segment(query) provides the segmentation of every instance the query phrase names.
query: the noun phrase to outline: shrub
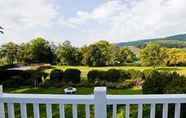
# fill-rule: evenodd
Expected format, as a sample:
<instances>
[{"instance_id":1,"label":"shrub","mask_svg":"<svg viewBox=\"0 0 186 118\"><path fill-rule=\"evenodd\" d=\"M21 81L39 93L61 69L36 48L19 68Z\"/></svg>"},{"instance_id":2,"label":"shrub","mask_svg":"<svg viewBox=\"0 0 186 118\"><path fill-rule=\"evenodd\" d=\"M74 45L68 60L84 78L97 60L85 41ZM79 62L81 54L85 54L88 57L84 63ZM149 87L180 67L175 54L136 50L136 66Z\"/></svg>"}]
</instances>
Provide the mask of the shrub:
<instances>
[{"instance_id":1,"label":"shrub","mask_svg":"<svg viewBox=\"0 0 186 118\"><path fill-rule=\"evenodd\" d=\"M128 71L124 70L120 70L120 79L123 80L130 79L130 75Z\"/></svg>"},{"instance_id":2,"label":"shrub","mask_svg":"<svg viewBox=\"0 0 186 118\"><path fill-rule=\"evenodd\" d=\"M143 93L154 94L162 94L166 92L166 93L171 90L172 92L172 90L176 90L176 85L181 87L185 85L182 84L185 83L182 79L185 77L181 76L175 72L174 73L164 72L160 72L155 70L153 71L147 73L149 74L145 75L145 79L144 83L142 87L143 89ZM178 84L175 84L176 83Z\"/></svg>"},{"instance_id":3,"label":"shrub","mask_svg":"<svg viewBox=\"0 0 186 118\"><path fill-rule=\"evenodd\" d=\"M141 71L132 69L129 69L128 72L129 74L131 79L141 79L143 77L143 73Z\"/></svg>"},{"instance_id":4,"label":"shrub","mask_svg":"<svg viewBox=\"0 0 186 118\"><path fill-rule=\"evenodd\" d=\"M106 71L98 70L93 70L89 71L87 75L88 79L90 82L101 81L105 81L105 80L109 82L115 82L124 80L129 79L130 79L130 73L129 75L128 71L124 70L114 69L110 69Z\"/></svg>"},{"instance_id":5,"label":"shrub","mask_svg":"<svg viewBox=\"0 0 186 118\"><path fill-rule=\"evenodd\" d=\"M65 82L79 83L81 80L81 71L77 69L68 69L64 71L64 78Z\"/></svg>"},{"instance_id":6,"label":"shrub","mask_svg":"<svg viewBox=\"0 0 186 118\"><path fill-rule=\"evenodd\" d=\"M180 76L176 79L174 79L170 82L169 83L164 89L164 93L169 94L182 94L186 93L186 77L182 76Z\"/></svg>"},{"instance_id":7,"label":"shrub","mask_svg":"<svg viewBox=\"0 0 186 118\"><path fill-rule=\"evenodd\" d=\"M142 79L146 80L144 79L148 78L153 78L151 77L154 70L152 69L145 69L143 72Z\"/></svg>"},{"instance_id":8,"label":"shrub","mask_svg":"<svg viewBox=\"0 0 186 118\"><path fill-rule=\"evenodd\" d=\"M53 69L50 74L50 80L62 80L63 78L63 71L58 69Z\"/></svg>"},{"instance_id":9,"label":"shrub","mask_svg":"<svg viewBox=\"0 0 186 118\"><path fill-rule=\"evenodd\" d=\"M97 70L93 70L89 71L87 75L88 81L93 82L97 79L98 79L98 77L99 71Z\"/></svg>"},{"instance_id":10,"label":"shrub","mask_svg":"<svg viewBox=\"0 0 186 118\"><path fill-rule=\"evenodd\" d=\"M108 81L110 81L114 82L119 81L119 80L121 77L121 71L116 69L110 69L107 71L106 72L105 78L106 77L105 79Z\"/></svg>"},{"instance_id":11,"label":"shrub","mask_svg":"<svg viewBox=\"0 0 186 118\"><path fill-rule=\"evenodd\" d=\"M88 79L88 81L93 82L97 81L104 80L106 79L105 74L106 76L106 72L105 71L97 70L93 70L89 71L87 75Z\"/></svg>"},{"instance_id":12,"label":"shrub","mask_svg":"<svg viewBox=\"0 0 186 118\"><path fill-rule=\"evenodd\" d=\"M20 76L16 75L17 76L14 76L7 80L2 82L3 87L8 88L13 88L21 86L19 85L24 85L25 81L23 80L25 79Z\"/></svg>"}]
</instances>

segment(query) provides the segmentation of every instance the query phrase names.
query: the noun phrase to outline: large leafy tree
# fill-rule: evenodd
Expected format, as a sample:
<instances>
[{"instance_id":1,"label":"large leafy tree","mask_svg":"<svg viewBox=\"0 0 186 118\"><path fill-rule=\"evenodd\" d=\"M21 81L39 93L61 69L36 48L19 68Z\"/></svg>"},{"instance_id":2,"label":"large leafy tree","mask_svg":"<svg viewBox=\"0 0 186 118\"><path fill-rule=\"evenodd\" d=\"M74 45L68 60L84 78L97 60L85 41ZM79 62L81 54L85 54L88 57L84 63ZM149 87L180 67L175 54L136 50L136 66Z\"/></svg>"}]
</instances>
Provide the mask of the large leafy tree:
<instances>
[{"instance_id":1,"label":"large leafy tree","mask_svg":"<svg viewBox=\"0 0 186 118\"><path fill-rule=\"evenodd\" d=\"M18 52L19 48L17 44L10 42L6 44L1 46L0 50L0 54L1 58L4 58L7 62L7 64L14 64L12 63L17 62L18 56Z\"/></svg>"},{"instance_id":2,"label":"large leafy tree","mask_svg":"<svg viewBox=\"0 0 186 118\"><path fill-rule=\"evenodd\" d=\"M185 50L176 48L167 48L167 51L166 51L168 55L166 59L166 65L169 66L177 66L175 65L181 66L186 65L186 54Z\"/></svg>"},{"instance_id":3,"label":"large leafy tree","mask_svg":"<svg viewBox=\"0 0 186 118\"><path fill-rule=\"evenodd\" d=\"M57 58L60 63L66 65L80 65L82 60L82 54L79 48L74 47L72 46L70 41L64 41L66 42L62 42L64 43L58 47L56 51Z\"/></svg>"},{"instance_id":4,"label":"large leafy tree","mask_svg":"<svg viewBox=\"0 0 186 118\"><path fill-rule=\"evenodd\" d=\"M31 59L32 62L37 63L52 63L53 61L54 53L48 41L47 41L43 38L39 37L35 39L31 41L32 42L25 47L28 47L24 49L28 51L24 51L27 53L30 52L30 55L29 55Z\"/></svg>"},{"instance_id":5,"label":"large leafy tree","mask_svg":"<svg viewBox=\"0 0 186 118\"><path fill-rule=\"evenodd\" d=\"M141 50L140 55L140 60L142 65L149 66L154 66L154 67L156 66L165 65L166 61L165 63L165 60L167 57L166 49L165 48L161 48L159 44L153 43L149 43L145 48Z\"/></svg>"},{"instance_id":6,"label":"large leafy tree","mask_svg":"<svg viewBox=\"0 0 186 118\"><path fill-rule=\"evenodd\" d=\"M117 58L120 64L131 63L135 61L136 59L136 55L128 48L121 48L118 55L118 58Z\"/></svg>"},{"instance_id":7,"label":"large leafy tree","mask_svg":"<svg viewBox=\"0 0 186 118\"><path fill-rule=\"evenodd\" d=\"M84 56L84 61L87 65L92 66L103 66L108 65L110 64L111 54L111 44L109 42L105 41L100 41L87 47L86 52L85 51L83 58Z\"/></svg>"},{"instance_id":8,"label":"large leafy tree","mask_svg":"<svg viewBox=\"0 0 186 118\"><path fill-rule=\"evenodd\" d=\"M18 61L22 63L32 63L32 52L31 45L29 43L25 44L24 43L20 45L20 48L18 54Z\"/></svg>"}]
</instances>

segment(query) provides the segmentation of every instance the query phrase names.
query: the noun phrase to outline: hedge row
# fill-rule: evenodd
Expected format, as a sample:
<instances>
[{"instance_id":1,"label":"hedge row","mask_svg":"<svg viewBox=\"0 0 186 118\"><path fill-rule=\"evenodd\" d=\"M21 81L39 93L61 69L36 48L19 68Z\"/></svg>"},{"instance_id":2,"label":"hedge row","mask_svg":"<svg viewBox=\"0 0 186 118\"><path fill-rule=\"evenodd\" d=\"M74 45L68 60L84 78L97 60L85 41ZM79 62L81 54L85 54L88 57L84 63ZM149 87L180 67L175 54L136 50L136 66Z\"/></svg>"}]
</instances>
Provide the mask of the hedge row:
<instances>
[{"instance_id":1,"label":"hedge row","mask_svg":"<svg viewBox=\"0 0 186 118\"><path fill-rule=\"evenodd\" d=\"M122 81L128 79L136 79L141 78L143 77L143 73L141 71L130 69L132 70L126 70L114 69L110 69L106 71L98 70L93 70L89 71L87 77L88 77L88 81L92 82L106 80L106 81L115 82Z\"/></svg>"},{"instance_id":2,"label":"hedge row","mask_svg":"<svg viewBox=\"0 0 186 118\"><path fill-rule=\"evenodd\" d=\"M16 70L0 70L0 84L1 84L5 87L13 87L28 86L37 86L42 82L42 78L46 77L46 73L40 71L30 70L26 71Z\"/></svg>"},{"instance_id":3,"label":"hedge row","mask_svg":"<svg viewBox=\"0 0 186 118\"><path fill-rule=\"evenodd\" d=\"M32 86L37 87L43 84L44 81L46 81L46 78L49 76L51 81L48 82L57 81L57 82L60 81L75 83L79 83L81 80L81 76L80 78L81 72L77 69L68 69L63 72L64 71L60 70L55 69L51 71L50 75L48 75L49 74L42 71L36 70L20 71L22 70L0 70L0 84L1 84L6 88L11 88L23 86Z\"/></svg>"},{"instance_id":4,"label":"hedge row","mask_svg":"<svg viewBox=\"0 0 186 118\"><path fill-rule=\"evenodd\" d=\"M50 80L57 80L66 82L79 83L81 80L81 71L77 69L66 69L63 73L63 70L55 69L51 71L50 76Z\"/></svg>"}]
</instances>

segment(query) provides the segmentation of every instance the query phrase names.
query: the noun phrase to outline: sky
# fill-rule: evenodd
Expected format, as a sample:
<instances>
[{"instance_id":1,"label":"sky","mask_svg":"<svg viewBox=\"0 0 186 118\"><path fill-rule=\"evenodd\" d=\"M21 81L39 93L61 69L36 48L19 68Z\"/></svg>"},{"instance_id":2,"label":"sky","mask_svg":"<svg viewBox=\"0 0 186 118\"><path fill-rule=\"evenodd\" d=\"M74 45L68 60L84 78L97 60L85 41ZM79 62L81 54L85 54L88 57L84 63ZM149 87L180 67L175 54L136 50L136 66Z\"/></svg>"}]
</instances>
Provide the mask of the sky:
<instances>
[{"instance_id":1,"label":"sky","mask_svg":"<svg viewBox=\"0 0 186 118\"><path fill-rule=\"evenodd\" d=\"M148 39L167 36L178 34L182 34L186 32L186 0L0 0L0 26L3 26L5 34L3 35L0 34L0 45L12 41L18 43L27 42L37 37L43 37L47 40L51 42L57 43L61 43L66 40L71 41L73 45L77 46L81 46L87 44L93 43L99 40L105 40L116 43L117 42L124 42L143 39Z\"/></svg>"}]
</instances>

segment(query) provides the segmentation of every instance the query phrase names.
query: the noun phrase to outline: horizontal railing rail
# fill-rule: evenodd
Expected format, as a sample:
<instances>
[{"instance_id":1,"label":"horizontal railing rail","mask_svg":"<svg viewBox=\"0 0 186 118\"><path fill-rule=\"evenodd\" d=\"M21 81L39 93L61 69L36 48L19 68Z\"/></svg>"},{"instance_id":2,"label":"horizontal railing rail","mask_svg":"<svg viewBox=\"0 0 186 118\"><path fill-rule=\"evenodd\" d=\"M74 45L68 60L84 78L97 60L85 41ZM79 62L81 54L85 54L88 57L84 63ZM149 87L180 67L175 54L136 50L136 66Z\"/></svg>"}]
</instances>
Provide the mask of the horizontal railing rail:
<instances>
[{"instance_id":1,"label":"horizontal railing rail","mask_svg":"<svg viewBox=\"0 0 186 118\"><path fill-rule=\"evenodd\" d=\"M141 103L146 104L150 104L154 103L156 104L171 103L186 103L186 95L184 94L163 94L159 95L107 95L107 104L124 104L122 103L129 104L139 104Z\"/></svg>"},{"instance_id":2,"label":"horizontal railing rail","mask_svg":"<svg viewBox=\"0 0 186 118\"><path fill-rule=\"evenodd\" d=\"M41 117L40 112L40 104L44 104L46 107L45 106L46 112L46 117L48 118L52 118L53 116L52 105L56 103L59 107L59 117L61 118L65 118L65 111L66 113L65 105L69 105L69 103L72 107L71 113L73 118L78 118L78 105L82 104L82 105L86 106L84 107L85 117L88 118L92 117L99 118L105 118L110 117L109 114L113 118L117 118L118 108L122 108L124 112L123 118L129 118L132 114L132 105L137 105L137 117L139 118L143 118L144 116L144 112L145 106L143 105L149 105L149 118L155 118L156 116L156 108L158 104L162 104L162 118L168 118L169 114L168 113L169 104L174 104L174 111L173 109L174 118L180 118L181 109L181 105L182 103L186 103L186 95L184 94L174 94L152 95L107 95L106 92L106 88L104 87L96 87L94 90L94 94L90 95L64 95L42 94L17 94L3 93L2 90L2 86L0 86L0 118L4 118L8 116L8 118L15 118L15 104L19 104L20 106L20 118L26 118L28 117L28 113L27 104L32 104L33 106L33 117L35 118L39 118ZM111 114L107 113L111 110ZM92 108L89 106L93 106ZM90 113L93 112L92 114Z\"/></svg>"},{"instance_id":3,"label":"horizontal railing rail","mask_svg":"<svg viewBox=\"0 0 186 118\"><path fill-rule=\"evenodd\" d=\"M94 104L94 96L92 95L61 95L45 94L9 94L6 93L2 94L2 97L0 97L0 101L3 101L5 103L37 103L44 104L42 103L59 104Z\"/></svg>"}]
</instances>

